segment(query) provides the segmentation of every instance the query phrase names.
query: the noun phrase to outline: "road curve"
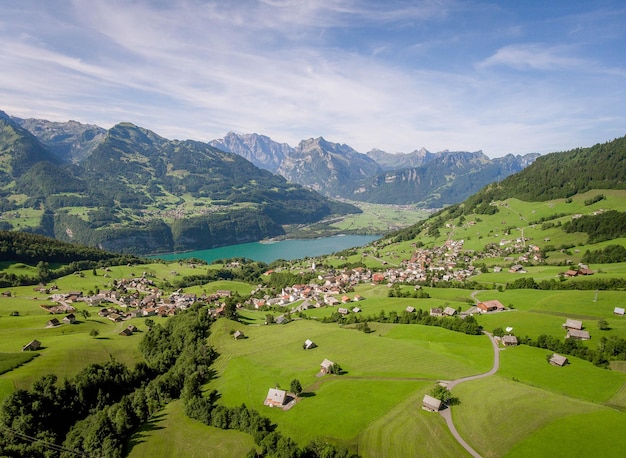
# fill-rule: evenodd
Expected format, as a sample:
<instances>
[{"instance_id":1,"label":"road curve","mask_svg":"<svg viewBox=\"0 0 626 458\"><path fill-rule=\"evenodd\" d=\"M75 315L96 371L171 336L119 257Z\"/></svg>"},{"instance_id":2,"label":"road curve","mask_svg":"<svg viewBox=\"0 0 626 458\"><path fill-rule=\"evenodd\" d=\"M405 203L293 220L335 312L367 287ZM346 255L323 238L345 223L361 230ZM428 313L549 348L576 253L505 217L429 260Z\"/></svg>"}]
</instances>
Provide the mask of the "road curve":
<instances>
[{"instance_id":1,"label":"road curve","mask_svg":"<svg viewBox=\"0 0 626 458\"><path fill-rule=\"evenodd\" d=\"M489 338L492 344L494 352L494 362L492 368L486 373L465 377L448 382L447 385L448 390L452 390L457 385L463 382L480 379L494 374L498 371L500 362L498 343L491 333L483 331ZM448 407L440 411L440 415L444 418L448 427L455 438L474 458L481 458L481 455L477 452L461 437L453 423L451 412L451 408Z\"/></svg>"}]
</instances>

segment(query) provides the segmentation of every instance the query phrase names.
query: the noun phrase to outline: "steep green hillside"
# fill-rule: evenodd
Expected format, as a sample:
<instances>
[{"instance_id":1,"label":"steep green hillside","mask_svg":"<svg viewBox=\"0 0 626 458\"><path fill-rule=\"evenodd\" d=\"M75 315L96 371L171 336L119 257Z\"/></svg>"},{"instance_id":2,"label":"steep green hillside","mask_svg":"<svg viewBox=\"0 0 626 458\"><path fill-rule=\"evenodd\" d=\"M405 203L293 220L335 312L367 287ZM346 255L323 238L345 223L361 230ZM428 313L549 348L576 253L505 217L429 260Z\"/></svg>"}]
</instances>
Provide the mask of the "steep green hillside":
<instances>
[{"instance_id":1,"label":"steep green hillside","mask_svg":"<svg viewBox=\"0 0 626 458\"><path fill-rule=\"evenodd\" d=\"M285 234L282 225L315 222L332 215L359 213L359 209L351 205L332 201L299 185L288 183L285 179L258 168L238 155L221 151L201 142L169 140L129 123L118 124L108 131L86 158L77 164L63 163L32 135L4 114L0 119L0 208L3 213L1 229L15 229L32 231L60 239L122 252L151 253L190 250L254 241Z\"/></svg>"}]
</instances>

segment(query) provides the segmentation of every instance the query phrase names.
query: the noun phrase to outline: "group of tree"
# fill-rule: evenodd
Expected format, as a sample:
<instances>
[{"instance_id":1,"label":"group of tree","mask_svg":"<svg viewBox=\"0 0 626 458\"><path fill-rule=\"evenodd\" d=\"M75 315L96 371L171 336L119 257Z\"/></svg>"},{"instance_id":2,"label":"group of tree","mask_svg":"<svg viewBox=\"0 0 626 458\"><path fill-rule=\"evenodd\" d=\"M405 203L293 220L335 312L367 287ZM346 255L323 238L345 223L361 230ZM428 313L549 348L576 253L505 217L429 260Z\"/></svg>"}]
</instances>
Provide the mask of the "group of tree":
<instances>
[{"instance_id":1,"label":"group of tree","mask_svg":"<svg viewBox=\"0 0 626 458\"><path fill-rule=\"evenodd\" d=\"M589 361L598 366L607 368L611 360L626 361L626 339L616 336L602 336L596 349L591 349L580 341L573 339L559 339L553 336L545 334L540 334L535 341L527 336L518 339L520 343L536 347L550 350L561 354L565 354L573 356Z\"/></svg>"},{"instance_id":2,"label":"group of tree","mask_svg":"<svg viewBox=\"0 0 626 458\"><path fill-rule=\"evenodd\" d=\"M550 290L618 290L626 288L626 280L621 278L585 278L577 281L573 280L557 279L544 280L537 282L531 277L524 277L515 280L506 284L506 289L527 289Z\"/></svg>"},{"instance_id":3,"label":"group of tree","mask_svg":"<svg viewBox=\"0 0 626 458\"><path fill-rule=\"evenodd\" d=\"M462 317L458 316L433 316L427 311L418 309L413 312L402 311L401 313L393 311L387 313L383 310L377 315L365 315L354 313L350 313L346 315L336 312L323 318L321 322L335 322L344 325L365 323L372 322L402 324L416 324L430 326L436 326L457 332L461 332L470 335L481 335L483 327L478 324L476 319L471 315Z\"/></svg>"}]
</instances>

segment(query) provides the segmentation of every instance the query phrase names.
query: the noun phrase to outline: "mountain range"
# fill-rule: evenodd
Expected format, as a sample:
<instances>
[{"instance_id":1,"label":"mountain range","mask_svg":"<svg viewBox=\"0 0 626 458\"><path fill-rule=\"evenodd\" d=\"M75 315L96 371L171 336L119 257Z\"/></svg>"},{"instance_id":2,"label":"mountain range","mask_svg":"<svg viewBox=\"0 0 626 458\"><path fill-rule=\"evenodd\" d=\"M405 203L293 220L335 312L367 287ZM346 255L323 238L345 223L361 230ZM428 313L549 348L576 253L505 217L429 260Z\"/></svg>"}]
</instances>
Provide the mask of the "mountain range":
<instances>
[{"instance_id":1,"label":"mountain range","mask_svg":"<svg viewBox=\"0 0 626 458\"><path fill-rule=\"evenodd\" d=\"M219 150L203 142L168 140L148 130L129 123L121 123L108 130L71 122L64 128L56 123L17 120L0 111L0 229L19 229L115 251L143 254L200 249L253 241L285 234L284 225L316 222L330 216L361 212L357 207L332 200L260 168L238 155ZM30 127L38 137L22 126Z\"/></svg>"}]
</instances>

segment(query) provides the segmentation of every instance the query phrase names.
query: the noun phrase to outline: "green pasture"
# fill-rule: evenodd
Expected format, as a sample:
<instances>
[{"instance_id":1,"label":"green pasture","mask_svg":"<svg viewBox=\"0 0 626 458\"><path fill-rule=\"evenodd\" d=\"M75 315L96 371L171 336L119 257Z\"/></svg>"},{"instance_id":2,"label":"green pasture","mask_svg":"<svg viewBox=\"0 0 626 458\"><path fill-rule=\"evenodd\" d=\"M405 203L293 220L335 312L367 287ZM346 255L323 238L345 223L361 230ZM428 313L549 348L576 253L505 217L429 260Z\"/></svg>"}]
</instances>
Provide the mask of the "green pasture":
<instances>
[{"instance_id":1,"label":"green pasture","mask_svg":"<svg viewBox=\"0 0 626 458\"><path fill-rule=\"evenodd\" d=\"M421 407L423 395L432 389L432 385L427 385L395 406L370 424L360 434L358 440L358 454L365 458L380 458L396 456L408 457L413 456L427 457L462 456L467 455L465 451L449 432L445 421L439 414L425 411Z\"/></svg>"},{"instance_id":2,"label":"green pasture","mask_svg":"<svg viewBox=\"0 0 626 458\"><path fill-rule=\"evenodd\" d=\"M400 229L416 223L428 217L429 212L425 210L416 208L408 205L401 206L376 204L360 202L350 202L363 210L363 213L348 215L344 217L339 221L330 226L341 230L350 231L363 229L365 228L372 231L371 233L378 233L382 234L394 230Z\"/></svg>"},{"instance_id":3,"label":"green pasture","mask_svg":"<svg viewBox=\"0 0 626 458\"><path fill-rule=\"evenodd\" d=\"M562 367L552 366L546 360L546 355L552 355L551 351L522 345L517 347L508 347L500 352L500 369L497 375L531 386L536 387L556 393L596 403L605 403L620 391L626 383L626 374L596 367L590 362L568 356L569 364ZM626 408L626 402L622 407Z\"/></svg>"},{"instance_id":4,"label":"green pasture","mask_svg":"<svg viewBox=\"0 0 626 458\"><path fill-rule=\"evenodd\" d=\"M243 403L259 410L279 425L279 430L303 444L316 436L330 437L352 446L360 432L377 419L385 415L393 408L415 398L416 393L426 393L439 379L452 379L487 371L492 363L493 355L490 343L485 336L469 336L433 327L414 325L384 325L379 331L369 334L311 320L297 320L285 325L247 326L220 318L213 326L209 342L218 349L220 356L214 367L218 370L219 375L207 388L219 390L223 404L235 406ZM293 378L300 380L306 394L297 405L288 411L264 407L263 402L269 388L280 386L287 389ZM319 365L326 358L340 364L346 374L338 376L330 375L318 377ZM242 340L233 340L231 332L236 329L242 329L247 338ZM307 338L313 340L318 346L311 350L303 350L302 345ZM334 418L333 423L325 422L323 418Z\"/></svg>"},{"instance_id":5,"label":"green pasture","mask_svg":"<svg viewBox=\"0 0 626 458\"><path fill-rule=\"evenodd\" d=\"M186 416L181 401L177 400L168 404L162 411L153 418L131 437L128 446L129 451L128 458L181 457L205 457L209 458L236 457L246 456L249 451L256 447L251 435L231 430L224 430L207 426Z\"/></svg>"},{"instance_id":6,"label":"green pasture","mask_svg":"<svg viewBox=\"0 0 626 458\"><path fill-rule=\"evenodd\" d=\"M479 453L484 457L503 457L516 446L553 423L557 423L572 415L582 415L593 412L610 411L606 407L507 379L496 375L479 380L463 383L454 388L454 394L460 399L461 404L452 408L453 418L457 429L463 438ZM568 455L575 452L576 448L570 448L571 442L578 442L579 428L564 431L562 435L547 442L556 441L563 446L567 445ZM604 434L591 439L596 450L603 450L603 446L609 439ZM554 456L543 452L527 456ZM542 446L553 447L544 443Z\"/></svg>"},{"instance_id":7,"label":"green pasture","mask_svg":"<svg viewBox=\"0 0 626 458\"><path fill-rule=\"evenodd\" d=\"M32 352L24 352L22 353L0 353L0 375L4 373L12 370L28 362L38 355Z\"/></svg>"}]
</instances>

